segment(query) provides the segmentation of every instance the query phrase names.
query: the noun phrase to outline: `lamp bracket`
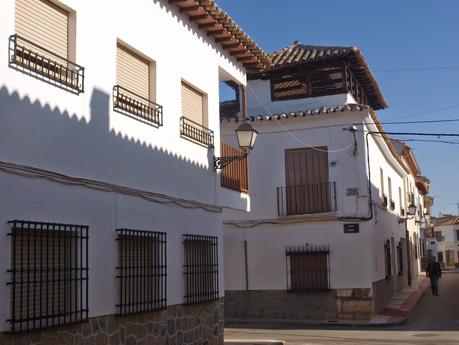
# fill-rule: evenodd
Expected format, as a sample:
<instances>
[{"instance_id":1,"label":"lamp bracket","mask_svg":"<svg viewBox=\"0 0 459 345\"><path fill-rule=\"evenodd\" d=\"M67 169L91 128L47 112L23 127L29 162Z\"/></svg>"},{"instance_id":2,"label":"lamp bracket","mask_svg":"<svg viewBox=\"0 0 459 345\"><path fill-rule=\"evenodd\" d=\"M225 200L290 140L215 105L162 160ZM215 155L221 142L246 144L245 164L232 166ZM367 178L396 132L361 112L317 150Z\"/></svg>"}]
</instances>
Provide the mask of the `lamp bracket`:
<instances>
[{"instance_id":1,"label":"lamp bracket","mask_svg":"<svg viewBox=\"0 0 459 345\"><path fill-rule=\"evenodd\" d=\"M225 168L228 165L235 161L239 161L244 159L247 157L247 153L244 154L239 156L232 156L218 157L214 157L214 171Z\"/></svg>"}]
</instances>

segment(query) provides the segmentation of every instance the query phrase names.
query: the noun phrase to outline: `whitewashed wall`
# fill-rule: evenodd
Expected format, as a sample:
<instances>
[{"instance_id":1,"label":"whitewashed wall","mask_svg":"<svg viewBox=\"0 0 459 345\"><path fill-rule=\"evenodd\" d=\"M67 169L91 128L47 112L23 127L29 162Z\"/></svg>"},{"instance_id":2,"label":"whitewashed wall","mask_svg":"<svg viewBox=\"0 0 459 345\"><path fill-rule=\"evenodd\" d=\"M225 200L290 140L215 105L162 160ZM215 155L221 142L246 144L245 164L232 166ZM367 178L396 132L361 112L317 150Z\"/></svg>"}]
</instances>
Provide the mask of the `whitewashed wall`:
<instances>
[{"instance_id":1,"label":"whitewashed wall","mask_svg":"<svg viewBox=\"0 0 459 345\"><path fill-rule=\"evenodd\" d=\"M219 154L219 76L229 77L241 84L245 84L245 70L230 55L166 1L139 0L134 3L119 0L110 2L99 0L91 1L63 0L62 4L76 11L76 63L85 67L85 93L77 96L9 68L7 59L8 37L14 33L14 0L0 1L0 109L0 161L32 166L82 178L92 179L205 203L247 210L249 206L249 197L220 188L219 177L211 170L214 152L179 137L179 120L181 113L181 79L185 80L204 92L208 97L209 126L215 133L215 155ZM0 331L7 329L9 290L7 286L9 262L8 220L17 219L83 224L90 225L89 257L90 265L89 316L113 314L116 301L115 268L116 263L115 228L120 227L158 230L168 233L168 304L183 303L183 251L181 235L185 233L216 235L222 245L222 214L150 202L144 200L34 179L1 173L0 220L0 301ZM116 82L116 40L122 41L156 62L156 102L164 107L164 126L157 128L112 111L112 89ZM223 246L220 246L220 286L223 287Z\"/></svg>"}]
</instances>

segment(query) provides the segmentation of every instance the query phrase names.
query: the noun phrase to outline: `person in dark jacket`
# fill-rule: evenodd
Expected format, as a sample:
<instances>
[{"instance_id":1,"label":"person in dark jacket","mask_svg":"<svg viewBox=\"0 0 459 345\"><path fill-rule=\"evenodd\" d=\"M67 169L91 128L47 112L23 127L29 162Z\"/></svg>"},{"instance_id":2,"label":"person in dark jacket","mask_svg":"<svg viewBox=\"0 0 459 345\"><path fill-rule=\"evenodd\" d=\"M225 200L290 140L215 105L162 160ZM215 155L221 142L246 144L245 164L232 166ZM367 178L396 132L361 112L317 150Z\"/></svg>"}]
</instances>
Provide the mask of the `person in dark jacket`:
<instances>
[{"instance_id":1,"label":"person in dark jacket","mask_svg":"<svg viewBox=\"0 0 459 345\"><path fill-rule=\"evenodd\" d=\"M442 274L440 265L436 260L435 256L432 256L431 260L428 264L426 268L426 276L430 278L432 294L436 296L438 296L438 281L441 277Z\"/></svg>"}]
</instances>

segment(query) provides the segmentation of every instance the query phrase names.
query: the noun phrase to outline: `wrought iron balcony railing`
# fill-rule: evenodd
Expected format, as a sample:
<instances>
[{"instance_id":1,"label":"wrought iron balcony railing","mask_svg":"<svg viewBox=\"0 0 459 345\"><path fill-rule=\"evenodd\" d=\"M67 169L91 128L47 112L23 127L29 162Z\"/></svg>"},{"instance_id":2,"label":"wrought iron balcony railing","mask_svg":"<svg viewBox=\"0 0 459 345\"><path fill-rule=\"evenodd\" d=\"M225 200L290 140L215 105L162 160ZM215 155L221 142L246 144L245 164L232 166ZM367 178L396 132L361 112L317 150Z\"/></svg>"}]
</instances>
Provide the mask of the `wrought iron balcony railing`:
<instances>
[{"instance_id":1,"label":"wrought iron balcony railing","mask_svg":"<svg viewBox=\"0 0 459 345\"><path fill-rule=\"evenodd\" d=\"M84 67L64 58L45 48L40 46L29 40L15 34L10 36L9 41L9 67L13 68L38 79L43 80L53 85L74 93L79 94L84 92Z\"/></svg>"},{"instance_id":2,"label":"wrought iron balcony railing","mask_svg":"<svg viewBox=\"0 0 459 345\"><path fill-rule=\"evenodd\" d=\"M138 118L161 127L163 123L163 107L119 85L113 87L113 109L124 114Z\"/></svg>"},{"instance_id":3,"label":"wrought iron balcony railing","mask_svg":"<svg viewBox=\"0 0 459 345\"><path fill-rule=\"evenodd\" d=\"M214 132L198 123L195 122L185 117L180 117L180 133L181 137L185 138L199 144L209 147L214 147Z\"/></svg>"},{"instance_id":4,"label":"wrought iron balcony railing","mask_svg":"<svg viewBox=\"0 0 459 345\"><path fill-rule=\"evenodd\" d=\"M278 215L283 216L309 214L332 212L336 211L336 182L328 182L326 183L321 183L304 185L281 187L277 187L277 199Z\"/></svg>"}]
</instances>

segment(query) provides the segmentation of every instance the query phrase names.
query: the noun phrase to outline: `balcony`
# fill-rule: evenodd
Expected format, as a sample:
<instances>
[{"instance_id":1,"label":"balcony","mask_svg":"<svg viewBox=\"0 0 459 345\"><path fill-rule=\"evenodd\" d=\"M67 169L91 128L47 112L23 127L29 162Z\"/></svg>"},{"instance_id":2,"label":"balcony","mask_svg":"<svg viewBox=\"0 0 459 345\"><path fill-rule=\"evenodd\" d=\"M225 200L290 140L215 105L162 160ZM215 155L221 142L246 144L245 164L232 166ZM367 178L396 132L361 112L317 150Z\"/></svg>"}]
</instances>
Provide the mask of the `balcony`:
<instances>
[{"instance_id":1,"label":"balcony","mask_svg":"<svg viewBox=\"0 0 459 345\"><path fill-rule=\"evenodd\" d=\"M285 216L311 214L323 213L336 211L336 182L326 182L328 183L323 183L303 185L282 187L277 187L277 198L278 216Z\"/></svg>"},{"instance_id":2,"label":"balcony","mask_svg":"<svg viewBox=\"0 0 459 345\"><path fill-rule=\"evenodd\" d=\"M214 146L214 132L198 123L191 120L185 117L180 117L180 135L181 137L191 141L200 145L205 146L209 148Z\"/></svg>"},{"instance_id":3,"label":"balcony","mask_svg":"<svg viewBox=\"0 0 459 345\"><path fill-rule=\"evenodd\" d=\"M136 118L161 127L163 120L163 107L121 86L117 85L113 87L113 109L119 112Z\"/></svg>"},{"instance_id":4,"label":"balcony","mask_svg":"<svg viewBox=\"0 0 459 345\"><path fill-rule=\"evenodd\" d=\"M17 35L12 35L9 39L9 67L68 91L79 94L84 92L84 68L56 54L51 51Z\"/></svg>"}]
</instances>

